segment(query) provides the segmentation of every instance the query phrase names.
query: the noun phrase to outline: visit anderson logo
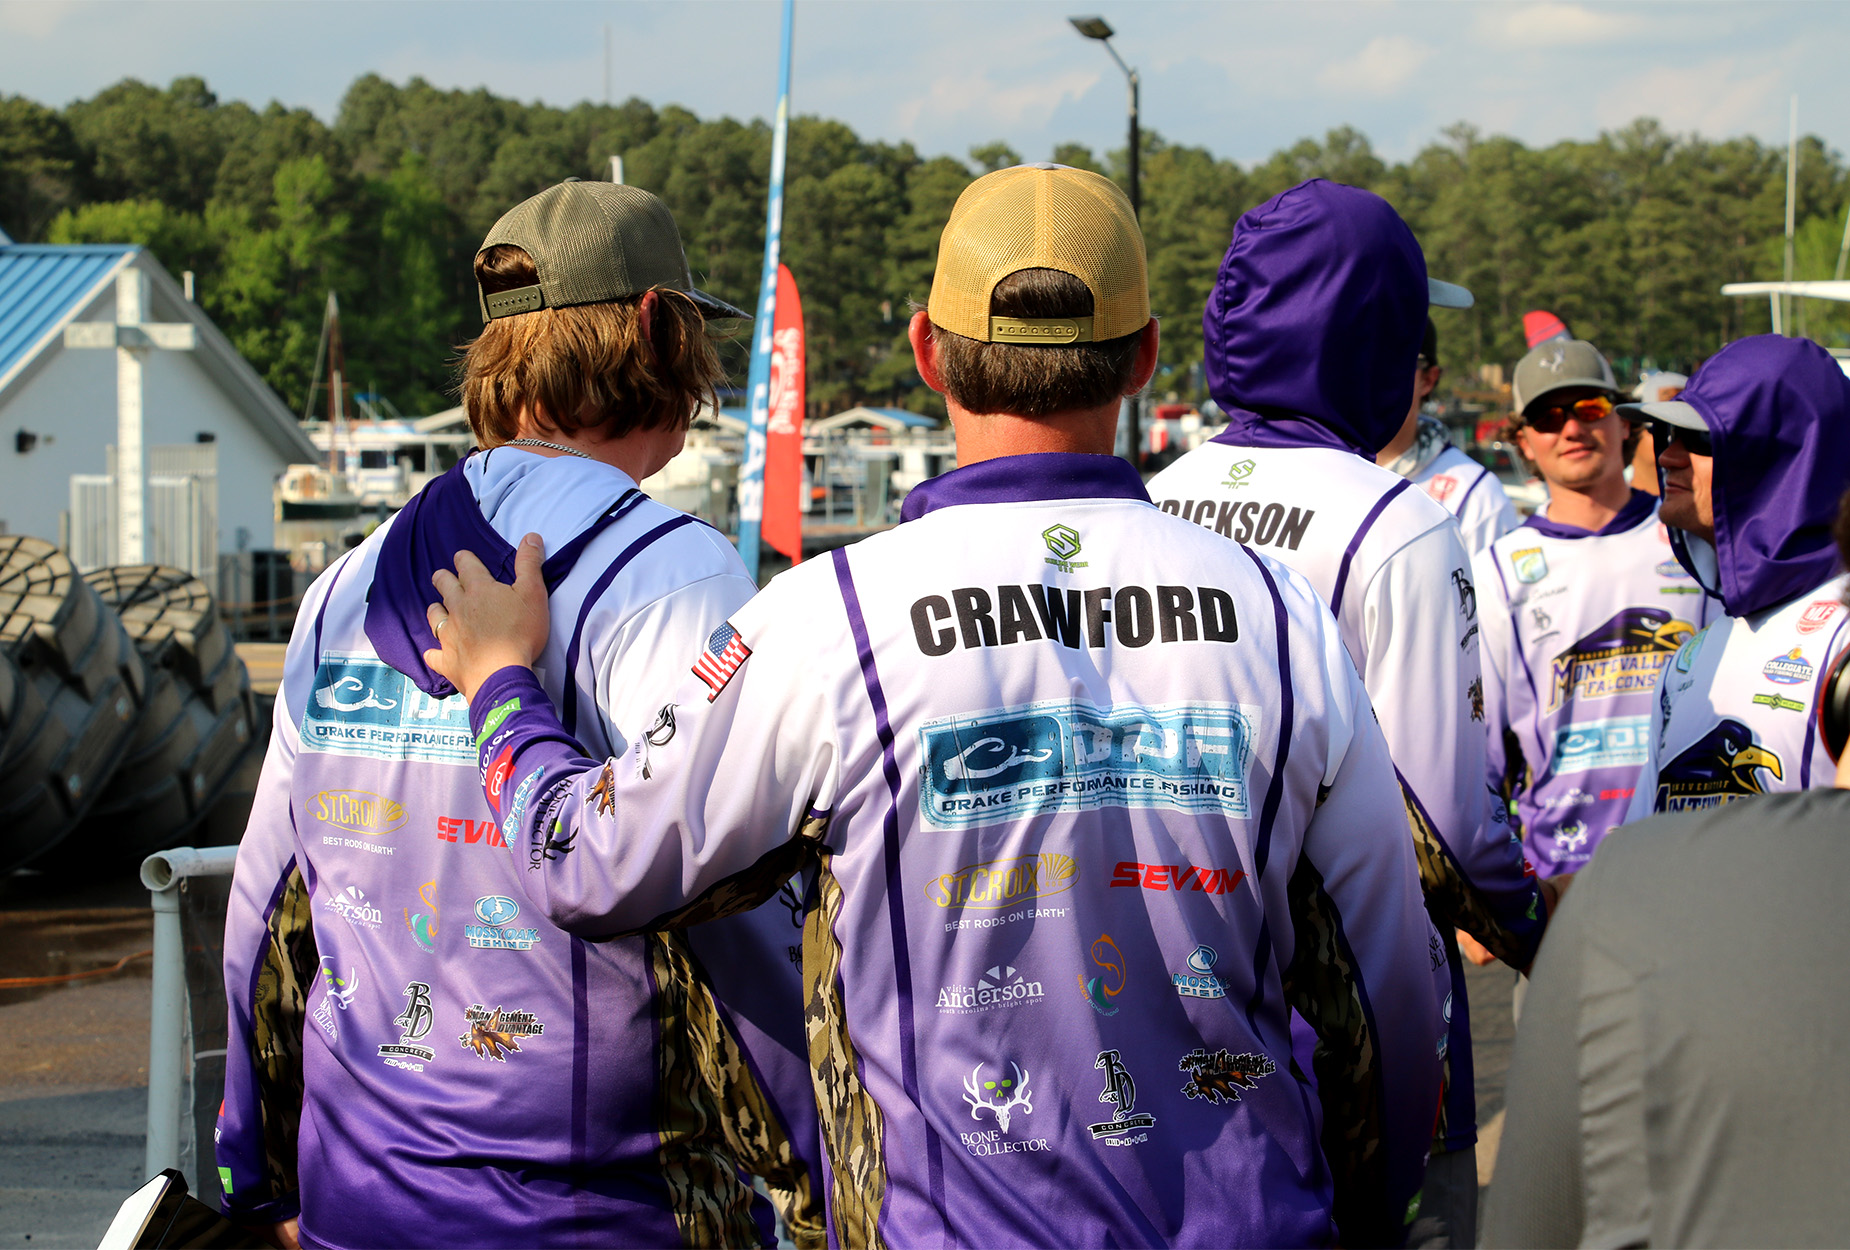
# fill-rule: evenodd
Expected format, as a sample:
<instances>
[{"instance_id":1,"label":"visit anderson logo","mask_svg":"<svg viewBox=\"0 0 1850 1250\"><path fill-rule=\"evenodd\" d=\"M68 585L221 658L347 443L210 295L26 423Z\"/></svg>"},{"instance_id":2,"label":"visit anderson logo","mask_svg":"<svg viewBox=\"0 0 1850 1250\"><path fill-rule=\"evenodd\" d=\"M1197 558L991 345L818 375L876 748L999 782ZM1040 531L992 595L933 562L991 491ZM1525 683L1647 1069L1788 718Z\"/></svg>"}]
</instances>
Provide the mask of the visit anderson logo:
<instances>
[{"instance_id":1,"label":"visit anderson logo","mask_svg":"<svg viewBox=\"0 0 1850 1250\"><path fill-rule=\"evenodd\" d=\"M1038 1003L1044 999L1043 983L1029 978L1014 966L998 965L988 969L977 978L974 984L954 984L941 987L936 1008L941 1014L968 1015Z\"/></svg>"}]
</instances>

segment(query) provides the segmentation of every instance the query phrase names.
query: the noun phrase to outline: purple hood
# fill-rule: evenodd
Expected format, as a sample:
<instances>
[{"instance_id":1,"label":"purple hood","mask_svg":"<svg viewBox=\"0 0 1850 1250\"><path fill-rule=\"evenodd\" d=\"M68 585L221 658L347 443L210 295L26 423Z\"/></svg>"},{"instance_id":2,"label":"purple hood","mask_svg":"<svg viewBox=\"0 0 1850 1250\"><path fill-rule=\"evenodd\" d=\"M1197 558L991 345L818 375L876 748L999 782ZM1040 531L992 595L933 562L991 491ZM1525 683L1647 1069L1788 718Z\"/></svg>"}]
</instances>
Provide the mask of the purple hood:
<instances>
[{"instance_id":1,"label":"purple hood","mask_svg":"<svg viewBox=\"0 0 1850 1250\"><path fill-rule=\"evenodd\" d=\"M461 549L474 553L498 581L512 582L516 550L486 520L465 476L466 459L433 480L395 516L383 537L367 599L365 634L379 657L432 697L443 698L457 692L454 686L424 663L423 652L439 645L428 623L427 608L440 600L430 578L438 568L454 572L454 554ZM604 514L558 550L548 555L541 569L549 592L570 572L589 541L646 496L632 488L622 494Z\"/></svg>"},{"instance_id":2,"label":"purple hood","mask_svg":"<svg viewBox=\"0 0 1850 1250\"><path fill-rule=\"evenodd\" d=\"M1712 491L1715 533L1717 592L1729 616L1749 616L1814 589L1834 575L1838 562L1831 531L1840 498L1850 483L1850 382L1826 350L1806 339L1761 335L1733 342L1703 365L1679 398L1694 407L1708 426L1714 447ZM1671 529L1672 546L1684 567L1706 584L1682 531Z\"/></svg>"},{"instance_id":3,"label":"purple hood","mask_svg":"<svg viewBox=\"0 0 1850 1250\"><path fill-rule=\"evenodd\" d=\"M1348 450L1371 460L1403 425L1413 394L1413 376L1428 312L1428 287L1424 255L1410 228L1384 199L1368 191L1314 178L1278 195L1239 218L1204 312L1205 368L1209 390L1231 423L1215 441L1258 447L1327 447Z\"/></svg>"}]
</instances>

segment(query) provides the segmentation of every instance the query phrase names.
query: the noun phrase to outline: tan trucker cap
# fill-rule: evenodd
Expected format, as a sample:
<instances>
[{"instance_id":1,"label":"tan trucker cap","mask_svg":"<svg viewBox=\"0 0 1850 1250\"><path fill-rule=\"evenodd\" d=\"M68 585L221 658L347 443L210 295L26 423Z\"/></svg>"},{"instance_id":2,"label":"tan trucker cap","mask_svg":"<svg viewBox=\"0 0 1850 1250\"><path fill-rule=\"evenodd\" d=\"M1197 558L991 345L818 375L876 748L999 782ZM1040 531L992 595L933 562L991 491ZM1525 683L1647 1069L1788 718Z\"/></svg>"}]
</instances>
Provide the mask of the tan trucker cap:
<instances>
[{"instance_id":1,"label":"tan trucker cap","mask_svg":"<svg viewBox=\"0 0 1850 1250\"><path fill-rule=\"evenodd\" d=\"M1126 195L1112 182L1099 174L1054 164L1033 164L995 171L975 181L960 195L942 235L928 309L930 321L946 330L978 341L1055 346L1114 339L1141 331L1151 318L1144 241ZM1013 273L1034 268L1056 269L1081 279L1094 295L1094 314L1089 318L1008 318L989 315L995 285Z\"/></svg>"},{"instance_id":2,"label":"tan trucker cap","mask_svg":"<svg viewBox=\"0 0 1850 1250\"><path fill-rule=\"evenodd\" d=\"M541 309L613 301L660 288L684 292L707 319L749 319L749 314L694 287L676 223L666 204L653 194L635 186L569 179L525 200L503 215L489 231L478 252L503 243L522 247L535 262L538 284L490 294L478 292L484 321Z\"/></svg>"}]
</instances>

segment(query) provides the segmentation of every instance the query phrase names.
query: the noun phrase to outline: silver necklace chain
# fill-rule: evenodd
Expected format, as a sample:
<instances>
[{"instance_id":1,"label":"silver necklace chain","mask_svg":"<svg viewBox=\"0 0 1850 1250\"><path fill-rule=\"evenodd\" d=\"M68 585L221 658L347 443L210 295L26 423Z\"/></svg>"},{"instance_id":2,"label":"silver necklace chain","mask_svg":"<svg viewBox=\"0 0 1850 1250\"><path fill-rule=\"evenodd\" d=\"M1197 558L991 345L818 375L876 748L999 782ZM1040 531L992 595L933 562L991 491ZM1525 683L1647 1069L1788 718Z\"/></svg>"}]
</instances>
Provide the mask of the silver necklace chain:
<instances>
[{"instance_id":1,"label":"silver necklace chain","mask_svg":"<svg viewBox=\"0 0 1850 1250\"><path fill-rule=\"evenodd\" d=\"M502 445L513 447L525 446L546 448L581 458L591 459L587 453L577 449L537 438L519 438L508 442Z\"/></svg>"}]
</instances>

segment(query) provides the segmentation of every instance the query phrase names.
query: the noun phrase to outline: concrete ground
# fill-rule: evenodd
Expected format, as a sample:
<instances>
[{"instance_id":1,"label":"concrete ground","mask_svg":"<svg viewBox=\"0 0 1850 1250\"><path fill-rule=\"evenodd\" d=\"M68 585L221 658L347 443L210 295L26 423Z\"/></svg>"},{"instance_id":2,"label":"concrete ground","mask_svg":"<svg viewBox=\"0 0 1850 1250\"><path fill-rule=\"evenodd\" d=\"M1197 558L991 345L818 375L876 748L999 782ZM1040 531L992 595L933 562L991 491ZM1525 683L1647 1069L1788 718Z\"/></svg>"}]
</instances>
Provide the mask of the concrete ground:
<instances>
[{"instance_id":1,"label":"concrete ground","mask_svg":"<svg viewBox=\"0 0 1850 1250\"><path fill-rule=\"evenodd\" d=\"M1480 1221L1494 1169L1504 1120L1504 1100L1507 1072L1516 1029L1510 1012L1516 973L1500 963L1480 968L1466 966L1466 977L1473 1045L1478 1123L1479 1127L1477 1152Z\"/></svg>"}]
</instances>

